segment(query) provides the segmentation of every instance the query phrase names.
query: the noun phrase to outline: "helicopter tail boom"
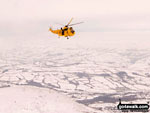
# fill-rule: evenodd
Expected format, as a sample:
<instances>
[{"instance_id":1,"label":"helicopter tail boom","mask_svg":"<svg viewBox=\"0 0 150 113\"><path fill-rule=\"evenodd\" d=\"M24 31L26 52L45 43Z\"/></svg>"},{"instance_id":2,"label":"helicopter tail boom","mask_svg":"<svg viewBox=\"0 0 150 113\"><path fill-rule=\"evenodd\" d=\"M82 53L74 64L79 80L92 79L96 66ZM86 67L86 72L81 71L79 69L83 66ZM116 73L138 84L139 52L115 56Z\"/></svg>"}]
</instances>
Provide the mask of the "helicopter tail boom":
<instances>
[{"instance_id":1,"label":"helicopter tail boom","mask_svg":"<svg viewBox=\"0 0 150 113\"><path fill-rule=\"evenodd\" d=\"M52 30L52 28L49 28L49 32L50 31L55 34L60 34L61 30Z\"/></svg>"}]
</instances>

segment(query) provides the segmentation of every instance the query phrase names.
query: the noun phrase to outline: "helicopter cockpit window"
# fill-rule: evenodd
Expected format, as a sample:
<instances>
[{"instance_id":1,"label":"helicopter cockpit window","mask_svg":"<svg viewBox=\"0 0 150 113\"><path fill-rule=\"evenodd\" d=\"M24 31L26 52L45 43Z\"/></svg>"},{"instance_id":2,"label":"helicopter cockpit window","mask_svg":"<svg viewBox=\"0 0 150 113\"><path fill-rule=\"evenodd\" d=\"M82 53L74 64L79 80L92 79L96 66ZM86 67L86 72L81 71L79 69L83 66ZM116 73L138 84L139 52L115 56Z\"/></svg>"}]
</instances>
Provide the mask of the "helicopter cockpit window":
<instances>
[{"instance_id":1,"label":"helicopter cockpit window","mask_svg":"<svg viewBox=\"0 0 150 113\"><path fill-rule=\"evenodd\" d=\"M70 27L70 30L73 34L75 32L72 27Z\"/></svg>"}]
</instances>

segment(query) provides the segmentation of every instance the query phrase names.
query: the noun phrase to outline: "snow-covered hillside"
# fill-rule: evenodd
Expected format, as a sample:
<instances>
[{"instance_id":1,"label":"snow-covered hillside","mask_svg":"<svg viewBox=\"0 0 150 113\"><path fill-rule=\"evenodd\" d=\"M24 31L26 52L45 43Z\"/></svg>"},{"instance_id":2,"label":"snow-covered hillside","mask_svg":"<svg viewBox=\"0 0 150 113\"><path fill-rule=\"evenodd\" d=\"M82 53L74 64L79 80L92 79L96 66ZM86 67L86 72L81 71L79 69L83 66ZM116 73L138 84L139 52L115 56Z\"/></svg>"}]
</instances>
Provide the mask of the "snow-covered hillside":
<instances>
[{"instance_id":1,"label":"snow-covered hillside","mask_svg":"<svg viewBox=\"0 0 150 113\"><path fill-rule=\"evenodd\" d=\"M82 105L78 104L64 95L60 95L60 94L54 91L46 89L28 86L22 86L18 87L14 86L16 87L4 88L0 89L1 93L0 94L0 113L86 113L84 112L89 111L91 110L87 108Z\"/></svg>"},{"instance_id":2,"label":"snow-covered hillside","mask_svg":"<svg viewBox=\"0 0 150 113\"><path fill-rule=\"evenodd\" d=\"M17 97L20 94L14 93L9 93L9 89L4 87L20 86L21 88L22 86L26 89L25 93L29 92L28 91L28 87L26 88L25 86L35 86L38 88L44 88L54 90L61 94L69 96L68 98L71 98L78 103L79 103L93 109L93 113L98 111L111 113L112 112L117 112L116 107L119 101L117 100L121 97L122 101L133 102L140 102L147 103L150 99L150 57L150 38L149 40L150 34L149 32L137 33L139 32L127 32L125 33L83 33L77 34L73 39L72 36L69 40L62 38L58 39L56 35L41 35L34 37L6 37L1 40L0 51L0 88L1 86L0 92L8 92L7 96ZM42 98L42 103L35 109L36 105L34 105L34 112L40 109L45 109L42 104L45 104L47 102L47 98L51 98L52 95L44 97L45 93L41 93L36 95L31 95L30 99L31 98L37 98L41 94L43 98L39 97L38 103ZM34 93L34 88L29 90L30 94ZM23 89L15 89L24 92ZM28 109L33 109L30 105ZM5 97L6 101L10 99ZM17 107L14 103L14 107L18 108ZM54 102L51 100L50 104ZM64 99L62 102L66 101Z\"/></svg>"}]
</instances>

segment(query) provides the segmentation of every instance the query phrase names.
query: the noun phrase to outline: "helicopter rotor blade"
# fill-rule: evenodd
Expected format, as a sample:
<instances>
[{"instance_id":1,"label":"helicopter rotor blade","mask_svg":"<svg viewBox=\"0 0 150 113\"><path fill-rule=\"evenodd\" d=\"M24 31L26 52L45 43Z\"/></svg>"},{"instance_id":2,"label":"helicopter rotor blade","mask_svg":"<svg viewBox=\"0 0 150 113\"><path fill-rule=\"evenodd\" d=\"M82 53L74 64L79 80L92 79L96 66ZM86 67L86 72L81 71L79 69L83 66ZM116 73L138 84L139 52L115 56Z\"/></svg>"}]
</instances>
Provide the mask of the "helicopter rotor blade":
<instances>
[{"instance_id":1,"label":"helicopter rotor blade","mask_svg":"<svg viewBox=\"0 0 150 113\"><path fill-rule=\"evenodd\" d=\"M66 26L64 24L56 23L54 23L62 26Z\"/></svg>"},{"instance_id":2,"label":"helicopter rotor blade","mask_svg":"<svg viewBox=\"0 0 150 113\"><path fill-rule=\"evenodd\" d=\"M73 19L72 17L71 19L67 25L65 26L69 26L70 22L71 23Z\"/></svg>"},{"instance_id":3,"label":"helicopter rotor blade","mask_svg":"<svg viewBox=\"0 0 150 113\"><path fill-rule=\"evenodd\" d=\"M78 22L80 23L76 23L68 25L69 26L71 26L83 23L85 22Z\"/></svg>"}]
</instances>

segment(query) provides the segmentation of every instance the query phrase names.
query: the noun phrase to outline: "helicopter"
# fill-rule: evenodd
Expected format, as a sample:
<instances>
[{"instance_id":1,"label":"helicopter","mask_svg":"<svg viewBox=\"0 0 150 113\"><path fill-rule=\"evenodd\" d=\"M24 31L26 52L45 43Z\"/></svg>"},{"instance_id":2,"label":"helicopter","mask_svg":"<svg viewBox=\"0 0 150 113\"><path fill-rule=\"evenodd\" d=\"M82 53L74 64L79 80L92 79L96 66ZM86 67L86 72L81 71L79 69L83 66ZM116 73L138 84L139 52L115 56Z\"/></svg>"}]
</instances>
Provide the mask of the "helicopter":
<instances>
[{"instance_id":1,"label":"helicopter","mask_svg":"<svg viewBox=\"0 0 150 113\"><path fill-rule=\"evenodd\" d=\"M57 36L62 36L67 37L68 40L69 38L70 37L75 35L75 32L73 28L68 26L71 26L83 23L83 22L76 23L74 24L69 24L72 22L73 18L72 17L68 24L63 27L63 29L61 26L61 29L55 30L53 30L50 26L49 31L51 31L53 33L59 35Z\"/></svg>"}]
</instances>

